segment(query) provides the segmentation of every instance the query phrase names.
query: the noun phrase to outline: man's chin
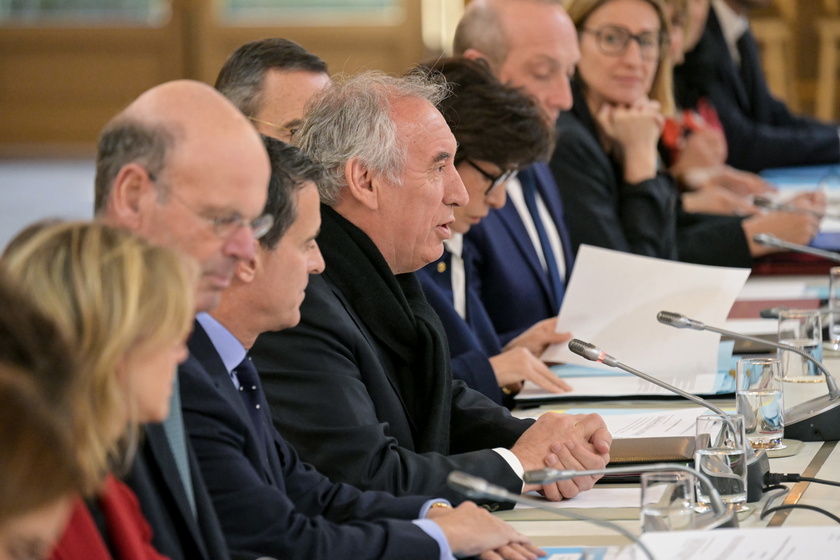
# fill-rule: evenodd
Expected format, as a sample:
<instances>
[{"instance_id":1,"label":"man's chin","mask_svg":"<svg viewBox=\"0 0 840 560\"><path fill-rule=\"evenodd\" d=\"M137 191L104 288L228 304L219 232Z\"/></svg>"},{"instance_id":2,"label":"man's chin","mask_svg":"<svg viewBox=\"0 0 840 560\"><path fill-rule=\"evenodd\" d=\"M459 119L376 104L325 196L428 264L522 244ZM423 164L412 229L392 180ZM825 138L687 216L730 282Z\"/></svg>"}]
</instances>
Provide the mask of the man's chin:
<instances>
[{"instance_id":1,"label":"man's chin","mask_svg":"<svg viewBox=\"0 0 840 560\"><path fill-rule=\"evenodd\" d=\"M200 289L196 296L196 312L205 312L210 311L216 307L217 307L220 302L222 289Z\"/></svg>"}]
</instances>

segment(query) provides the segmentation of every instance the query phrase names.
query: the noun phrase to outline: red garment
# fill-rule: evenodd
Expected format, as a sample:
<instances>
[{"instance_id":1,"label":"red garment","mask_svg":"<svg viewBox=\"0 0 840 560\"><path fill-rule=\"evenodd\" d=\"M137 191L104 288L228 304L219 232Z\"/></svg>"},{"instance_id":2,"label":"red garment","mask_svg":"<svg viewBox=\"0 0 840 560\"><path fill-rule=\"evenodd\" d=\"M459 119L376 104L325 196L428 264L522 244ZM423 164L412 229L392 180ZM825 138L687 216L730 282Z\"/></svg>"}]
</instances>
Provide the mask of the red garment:
<instances>
[{"instance_id":1,"label":"red garment","mask_svg":"<svg viewBox=\"0 0 840 560\"><path fill-rule=\"evenodd\" d=\"M129 487L109 474L104 483L102 492L97 498L105 518L110 539L117 552L116 559L112 557L87 507L82 499L77 499L67 528L52 553L52 560L167 560L151 546L152 530L141 512L137 498Z\"/></svg>"},{"instance_id":2,"label":"red garment","mask_svg":"<svg viewBox=\"0 0 840 560\"><path fill-rule=\"evenodd\" d=\"M681 155L684 144L684 140L691 132L705 128L711 128L724 131L717 112L706 98L701 98L694 109L684 109L674 117L666 118L661 140L668 153L669 165L674 165Z\"/></svg>"}]
</instances>

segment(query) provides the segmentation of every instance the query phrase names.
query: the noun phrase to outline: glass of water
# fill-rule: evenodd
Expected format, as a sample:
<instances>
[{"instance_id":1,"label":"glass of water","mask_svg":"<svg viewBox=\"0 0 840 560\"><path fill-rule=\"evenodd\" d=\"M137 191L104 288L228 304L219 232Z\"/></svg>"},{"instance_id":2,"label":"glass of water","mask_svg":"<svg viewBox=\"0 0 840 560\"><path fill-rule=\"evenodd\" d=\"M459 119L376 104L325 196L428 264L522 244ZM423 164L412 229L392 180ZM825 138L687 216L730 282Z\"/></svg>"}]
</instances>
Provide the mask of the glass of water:
<instances>
[{"instance_id":1,"label":"glass of water","mask_svg":"<svg viewBox=\"0 0 840 560\"><path fill-rule=\"evenodd\" d=\"M828 310L825 316L828 323L828 339L824 345L824 347L836 352L840 351L840 267L832 267L829 272L829 281Z\"/></svg>"},{"instance_id":2,"label":"glass of water","mask_svg":"<svg viewBox=\"0 0 840 560\"><path fill-rule=\"evenodd\" d=\"M784 430L782 383L779 360L775 358L747 358L738 361L736 380L736 398L737 412L744 417L747 440L754 449L779 449L784 448L782 441Z\"/></svg>"},{"instance_id":3,"label":"glass of water","mask_svg":"<svg viewBox=\"0 0 840 560\"><path fill-rule=\"evenodd\" d=\"M746 479L747 475L746 452L746 441L744 423L744 417L739 414L731 415L705 414L698 417L696 421L695 469L709 478L724 503L733 505L739 509L746 504ZM707 505L711 503L708 493L703 485L697 484L697 503Z\"/></svg>"},{"instance_id":4,"label":"glass of water","mask_svg":"<svg viewBox=\"0 0 840 560\"><path fill-rule=\"evenodd\" d=\"M696 478L693 474L681 471L663 471L641 473L641 532L688 530L693 528L695 502L694 497Z\"/></svg>"},{"instance_id":5,"label":"glass of water","mask_svg":"<svg viewBox=\"0 0 840 560\"><path fill-rule=\"evenodd\" d=\"M786 407L791 407L824 394L824 388L817 384L826 382L819 369L809 360L793 352L779 349L778 356L780 360ZM822 334L821 311L789 309L780 311L778 327L779 342L796 347L821 362L822 358Z\"/></svg>"}]
</instances>

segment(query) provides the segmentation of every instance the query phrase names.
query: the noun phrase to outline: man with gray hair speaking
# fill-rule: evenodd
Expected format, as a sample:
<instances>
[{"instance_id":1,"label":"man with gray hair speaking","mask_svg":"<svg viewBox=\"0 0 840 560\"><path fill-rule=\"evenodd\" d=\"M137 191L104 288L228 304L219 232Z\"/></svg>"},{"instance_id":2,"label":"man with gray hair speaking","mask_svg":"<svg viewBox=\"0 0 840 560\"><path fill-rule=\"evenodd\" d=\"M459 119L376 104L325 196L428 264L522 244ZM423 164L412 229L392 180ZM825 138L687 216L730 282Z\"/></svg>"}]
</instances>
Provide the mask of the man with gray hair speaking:
<instances>
[{"instance_id":1,"label":"man with gray hair speaking","mask_svg":"<svg viewBox=\"0 0 840 560\"><path fill-rule=\"evenodd\" d=\"M467 194L454 165L455 139L435 104L448 90L422 76L395 79L376 73L365 73L333 85L315 97L294 140L302 150L325 167L328 175L321 185L322 227L318 240L327 266L323 274L311 278L298 327L261 335L252 350L278 430L293 444L303 458L333 480L397 494L430 494L461 502L464 498L446 487L446 476L456 468L518 492L523 491L522 471L550 465L570 469L601 468L608 462L611 437L600 417L545 414L538 421L514 419L506 410L451 377L447 342L439 319L425 299L413 272L440 257L453 220L453 207L467 203ZM573 496L595 484L590 476L542 488L550 499Z\"/></svg>"}]
</instances>

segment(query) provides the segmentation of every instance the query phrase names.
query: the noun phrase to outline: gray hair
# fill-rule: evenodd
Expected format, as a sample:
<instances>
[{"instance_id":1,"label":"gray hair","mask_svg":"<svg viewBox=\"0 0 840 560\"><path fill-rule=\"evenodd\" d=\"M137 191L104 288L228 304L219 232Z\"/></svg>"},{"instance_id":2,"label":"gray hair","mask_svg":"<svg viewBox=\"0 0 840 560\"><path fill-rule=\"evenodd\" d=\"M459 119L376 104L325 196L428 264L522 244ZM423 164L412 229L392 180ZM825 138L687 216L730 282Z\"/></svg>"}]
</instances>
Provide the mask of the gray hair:
<instances>
[{"instance_id":1,"label":"gray hair","mask_svg":"<svg viewBox=\"0 0 840 560\"><path fill-rule=\"evenodd\" d=\"M301 127L293 137L293 141L306 155L322 164L326 171L324 180L319 185L320 196L323 203L333 207L338 203L341 191L346 185L345 165L351 158L358 158L368 169L383 174L390 183L401 184L400 177L405 165L405 140L397 136L396 126L390 112L393 103L399 99L410 98L424 99L436 106L449 92L442 78L419 73L398 78L374 71L367 71L351 77L339 76L333 83L311 100Z\"/></svg>"},{"instance_id":2,"label":"gray hair","mask_svg":"<svg viewBox=\"0 0 840 560\"><path fill-rule=\"evenodd\" d=\"M168 154L174 146L175 141L171 132L159 125L151 125L128 118L119 118L106 125L99 137L96 165L94 213L98 215L104 212L115 180L120 170L129 163L139 163L154 177L160 177L164 168ZM163 197L165 193L163 185L159 184L159 196Z\"/></svg>"}]
</instances>

